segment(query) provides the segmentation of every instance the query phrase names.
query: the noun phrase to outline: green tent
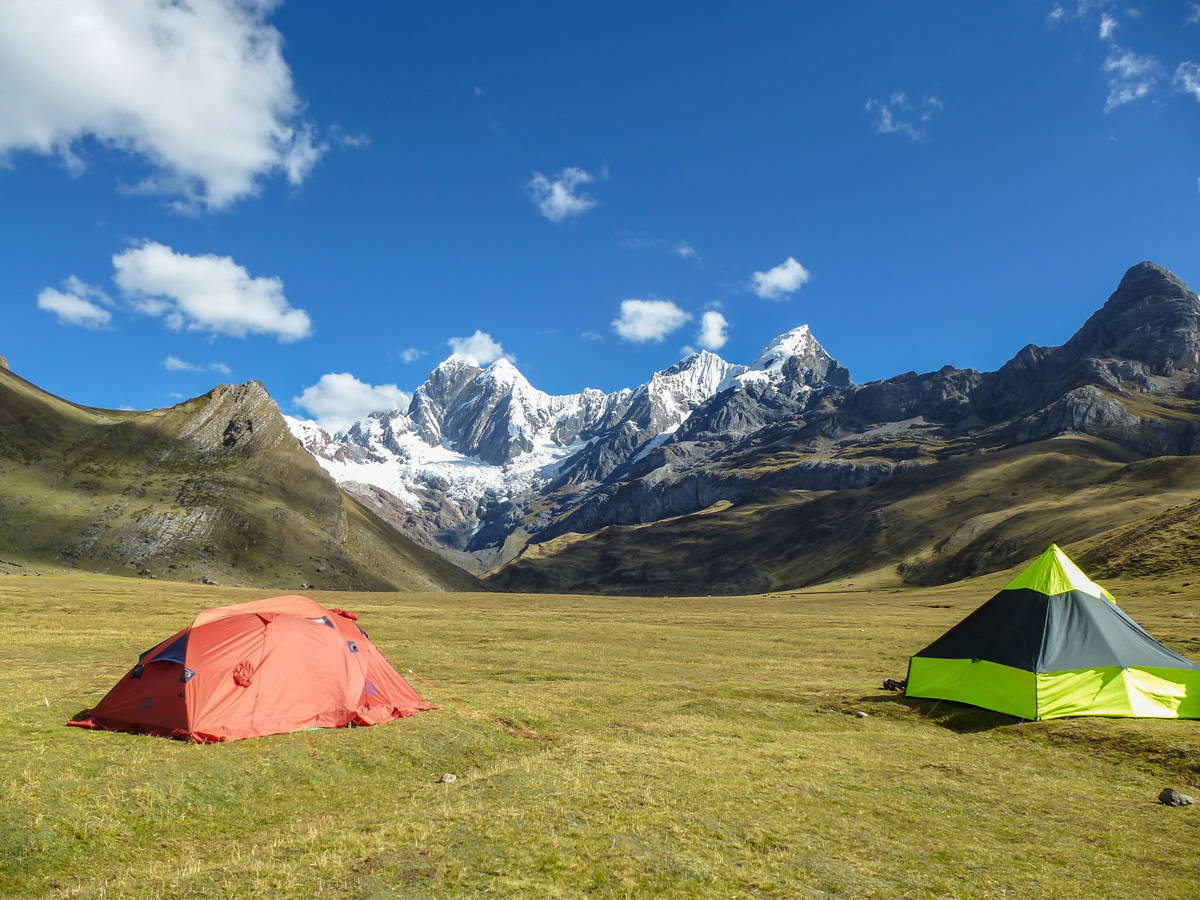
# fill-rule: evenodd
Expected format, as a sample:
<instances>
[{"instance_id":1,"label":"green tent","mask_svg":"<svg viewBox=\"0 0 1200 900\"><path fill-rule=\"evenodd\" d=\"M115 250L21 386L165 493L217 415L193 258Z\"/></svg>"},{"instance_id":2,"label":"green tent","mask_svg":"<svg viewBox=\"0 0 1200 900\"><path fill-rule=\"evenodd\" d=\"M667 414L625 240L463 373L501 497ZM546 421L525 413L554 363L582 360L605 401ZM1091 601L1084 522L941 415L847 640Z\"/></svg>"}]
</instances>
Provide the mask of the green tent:
<instances>
[{"instance_id":1,"label":"green tent","mask_svg":"<svg viewBox=\"0 0 1200 900\"><path fill-rule=\"evenodd\" d=\"M1167 718L1200 718L1200 666L1160 644L1123 612L1107 591L1093 582L1054 544L1000 592L910 660L906 696L959 701L1032 720L1074 716L1127 716Z\"/></svg>"}]
</instances>

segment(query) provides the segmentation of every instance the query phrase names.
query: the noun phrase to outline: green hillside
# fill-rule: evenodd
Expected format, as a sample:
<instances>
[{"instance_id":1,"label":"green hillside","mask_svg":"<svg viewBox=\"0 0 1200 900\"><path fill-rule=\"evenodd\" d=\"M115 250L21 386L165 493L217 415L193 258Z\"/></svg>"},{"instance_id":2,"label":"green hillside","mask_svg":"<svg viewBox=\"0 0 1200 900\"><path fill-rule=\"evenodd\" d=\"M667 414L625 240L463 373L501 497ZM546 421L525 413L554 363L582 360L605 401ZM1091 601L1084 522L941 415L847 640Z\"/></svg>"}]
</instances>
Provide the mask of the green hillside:
<instances>
[{"instance_id":1,"label":"green hillside","mask_svg":"<svg viewBox=\"0 0 1200 900\"><path fill-rule=\"evenodd\" d=\"M159 578L299 589L304 585L334 589L478 589L478 581L433 553L412 543L339 489L288 431L278 409L260 384L222 387L168 409L132 412L83 408L48 394L5 369L0 371L0 572L54 571L73 568Z\"/></svg>"}]
</instances>

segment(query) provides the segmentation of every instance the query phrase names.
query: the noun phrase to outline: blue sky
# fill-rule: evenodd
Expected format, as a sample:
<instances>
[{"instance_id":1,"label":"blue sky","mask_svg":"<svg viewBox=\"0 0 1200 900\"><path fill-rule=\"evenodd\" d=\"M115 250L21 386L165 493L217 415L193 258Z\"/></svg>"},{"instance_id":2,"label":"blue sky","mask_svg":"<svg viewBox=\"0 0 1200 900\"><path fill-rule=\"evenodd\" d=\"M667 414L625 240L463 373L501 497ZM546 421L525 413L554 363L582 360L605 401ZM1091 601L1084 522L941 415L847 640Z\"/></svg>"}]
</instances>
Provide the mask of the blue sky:
<instances>
[{"instance_id":1,"label":"blue sky","mask_svg":"<svg viewBox=\"0 0 1200 900\"><path fill-rule=\"evenodd\" d=\"M158 408L224 383L261 379L286 413L332 419L411 392L451 352L512 358L534 385L553 394L634 386L695 347L747 364L777 334L804 323L859 382L947 365L994 370L1027 343L1062 344L1109 295L1127 267L1148 258L1200 284L1200 4L1103 2L442 4L204 0L165 9L153 0L9 0L0 10L0 255L4 294L0 350L17 373L60 396L93 406Z\"/></svg>"}]
</instances>

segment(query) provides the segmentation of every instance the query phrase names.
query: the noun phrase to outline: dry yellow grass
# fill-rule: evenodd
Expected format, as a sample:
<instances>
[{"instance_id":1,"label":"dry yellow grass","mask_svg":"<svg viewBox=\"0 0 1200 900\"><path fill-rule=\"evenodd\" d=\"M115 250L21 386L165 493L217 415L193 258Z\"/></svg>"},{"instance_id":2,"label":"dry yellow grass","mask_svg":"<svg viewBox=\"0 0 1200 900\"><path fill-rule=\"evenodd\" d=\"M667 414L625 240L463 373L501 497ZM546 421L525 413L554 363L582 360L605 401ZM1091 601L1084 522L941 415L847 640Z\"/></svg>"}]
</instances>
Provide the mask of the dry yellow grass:
<instances>
[{"instance_id":1,"label":"dry yellow grass","mask_svg":"<svg viewBox=\"0 0 1200 900\"><path fill-rule=\"evenodd\" d=\"M778 594L758 597L669 599L498 594L313 594L320 603L357 610L376 643L441 710L373 728L286 735L210 747L64 727L67 716L97 701L140 652L208 606L267 596L255 591L103 578L8 576L0 585L0 896L49 898L726 897L1185 898L1195 897L1200 813L1155 802L1164 785L1200 794L1200 723L1086 719L1033 724L961 706L904 700L879 689L883 677L903 677L908 657L989 596L1003 578L920 592ZM1173 648L1200 659L1200 589L1169 582L1110 583L1129 612ZM454 784L436 783L444 771L460 776Z\"/></svg>"}]
</instances>

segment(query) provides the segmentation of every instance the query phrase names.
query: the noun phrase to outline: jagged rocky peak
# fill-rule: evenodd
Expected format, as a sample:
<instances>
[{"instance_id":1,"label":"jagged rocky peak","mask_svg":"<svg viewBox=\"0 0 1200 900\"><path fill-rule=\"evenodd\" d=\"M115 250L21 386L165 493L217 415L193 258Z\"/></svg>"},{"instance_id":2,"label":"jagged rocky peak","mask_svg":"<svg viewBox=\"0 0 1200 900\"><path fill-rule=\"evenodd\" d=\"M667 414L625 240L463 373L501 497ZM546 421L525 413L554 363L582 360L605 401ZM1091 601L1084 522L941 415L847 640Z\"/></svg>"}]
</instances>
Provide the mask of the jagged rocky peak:
<instances>
[{"instance_id":1,"label":"jagged rocky peak","mask_svg":"<svg viewBox=\"0 0 1200 900\"><path fill-rule=\"evenodd\" d=\"M849 371L830 356L813 336L808 325L802 325L775 338L759 355L749 369L736 377L736 382L742 386L757 382L779 384L791 382L809 386L822 382L838 387L846 387L852 384Z\"/></svg>"},{"instance_id":2,"label":"jagged rocky peak","mask_svg":"<svg viewBox=\"0 0 1200 900\"><path fill-rule=\"evenodd\" d=\"M221 447L240 450L269 449L278 445L289 433L288 425L278 407L260 381L250 381L240 385L221 385L186 405L191 408L191 412L179 433L197 449L206 451Z\"/></svg>"},{"instance_id":3,"label":"jagged rocky peak","mask_svg":"<svg viewBox=\"0 0 1200 900\"><path fill-rule=\"evenodd\" d=\"M3 355L0 355L0 369L9 370L9 365Z\"/></svg>"},{"instance_id":4,"label":"jagged rocky peak","mask_svg":"<svg viewBox=\"0 0 1200 900\"><path fill-rule=\"evenodd\" d=\"M655 373L647 383L634 391L634 397L645 393L651 396L668 394L684 401L691 401L693 406L711 396L730 384L733 377L746 371L747 366L732 364L707 350L691 354L668 368Z\"/></svg>"},{"instance_id":5,"label":"jagged rocky peak","mask_svg":"<svg viewBox=\"0 0 1200 900\"><path fill-rule=\"evenodd\" d=\"M732 378L746 371L747 366L729 363L721 357L706 350L691 354L667 369L655 374L649 384L675 383L693 388L695 393L706 398L728 386Z\"/></svg>"},{"instance_id":6,"label":"jagged rocky peak","mask_svg":"<svg viewBox=\"0 0 1200 900\"><path fill-rule=\"evenodd\" d=\"M424 441L432 446L442 443L442 422L447 411L465 387L473 381L481 371L480 367L473 361L451 356L436 367L421 386L415 391L408 412L414 428Z\"/></svg>"},{"instance_id":7,"label":"jagged rocky peak","mask_svg":"<svg viewBox=\"0 0 1200 900\"><path fill-rule=\"evenodd\" d=\"M657 373L644 385L635 391L625 418L625 424L635 423L639 432L647 439L678 426L708 399L731 384L734 377L746 371L746 367L729 363L720 357L706 350L687 357L670 367Z\"/></svg>"},{"instance_id":8,"label":"jagged rocky peak","mask_svg":"<svg viewBox=\"0 0 1200 900\"><path fill-rule=\"evenodd\" d=\"M1118 287L1106 302L1062 348L1065 356L1073 362L1085 358L1120 358L1146 363L1153 375L1170 376L1179 371L1200 375L1200 299L1173 273L1151 262L1142 262L1128 269Z\"/></svg>"}]
</instances>

